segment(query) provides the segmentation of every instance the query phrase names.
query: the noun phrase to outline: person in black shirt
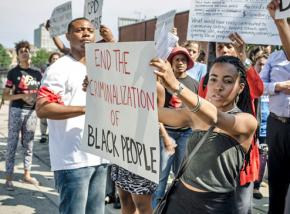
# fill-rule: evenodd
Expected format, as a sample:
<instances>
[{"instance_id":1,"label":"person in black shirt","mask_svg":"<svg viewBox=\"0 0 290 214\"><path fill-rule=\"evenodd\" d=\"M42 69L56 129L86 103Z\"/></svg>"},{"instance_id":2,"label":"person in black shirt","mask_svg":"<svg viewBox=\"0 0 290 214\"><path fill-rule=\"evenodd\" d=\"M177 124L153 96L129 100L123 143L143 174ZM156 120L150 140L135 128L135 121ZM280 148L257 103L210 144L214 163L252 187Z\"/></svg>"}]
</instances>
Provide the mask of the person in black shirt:
<instances>
[{"instance_id":1,"label":"person in black shirt","mask_svg":"<svg viewBox=\"0 0 290 214\"><path fill-rule=\"evenodd\" d=\"M21 141L24 151L24 174L23 181L31 184L38 185L38 181L30 175L30 171L32 162L32 156L34 133L36 128L37 120L35 109L36 96L42 76L40 72L31 68L30 67L30 44L26 41L22 41L16 44L16 50L18 62L17 66L8 72L7 79L3 95L4 100L10 100L8 128L8 137L6 157L6 182L5 186L7 190L14 190L12 179L14 169L15 155L19 138L19 134L21 131Z\"/></svg>"}]
</instances>

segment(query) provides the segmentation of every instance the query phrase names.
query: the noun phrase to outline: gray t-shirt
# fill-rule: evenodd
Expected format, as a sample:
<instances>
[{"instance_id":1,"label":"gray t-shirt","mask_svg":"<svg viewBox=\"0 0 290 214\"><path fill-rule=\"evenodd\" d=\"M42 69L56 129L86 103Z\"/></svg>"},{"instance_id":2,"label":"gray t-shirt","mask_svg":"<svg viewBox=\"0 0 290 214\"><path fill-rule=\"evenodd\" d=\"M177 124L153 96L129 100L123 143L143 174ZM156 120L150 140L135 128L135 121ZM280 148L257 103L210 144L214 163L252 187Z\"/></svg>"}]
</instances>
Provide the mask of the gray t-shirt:
<instances>
[{"instance_id":1,"label":"gray t-shirt","mask_svg":"<svg viewBox=\"0 0 290 214\"><path fill-rule=\"evenodd\" d=\"M235 139L228 135L221 133L214 132L209 138L200 148L191 161L188 167L181 177L184 182L194 187L207 191L224 193L234 191L239 181L239 175L244 163L245 153L241 145ZM187 146L186 157L187 157L206 132L201 130L194 130L188 141ZM237 113L241 111L236 108L231 113Z\"/></svg>"}]
</instances>

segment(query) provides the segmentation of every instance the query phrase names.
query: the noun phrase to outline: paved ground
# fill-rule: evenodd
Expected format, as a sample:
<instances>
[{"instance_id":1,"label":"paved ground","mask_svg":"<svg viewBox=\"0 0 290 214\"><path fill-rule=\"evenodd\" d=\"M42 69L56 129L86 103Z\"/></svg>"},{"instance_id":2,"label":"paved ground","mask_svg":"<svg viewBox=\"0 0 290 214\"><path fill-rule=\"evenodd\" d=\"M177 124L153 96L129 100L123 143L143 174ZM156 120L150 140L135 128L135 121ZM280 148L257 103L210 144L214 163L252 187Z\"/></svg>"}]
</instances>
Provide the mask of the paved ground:
<instances>
[{"instance_id":1,"label":"paved ground","mask_svg":"<svg viewBox=\"0 0 290 214\"><path fill-rule=\"evenodd\" d=\"M0 111L0 184L0 213L11 214L30 214L34 213L41 214L51 214L58 213L57 207L58 201L58 195L54 189L54 184L53 175L50 170L48 150L48 144L38 144L39 136L39 131L37 128L34 149L34 154L32 170L32 175L38 179L41 183L41 186L35 186L21 182L23 168L21 150L21 146L19 146L16 156L15 174L14 183L16 187L16 190L12 192L6 191L3 187L5 182L4 178L5 162L5 151L7 139L7 117L8 105L3 105ZM254 214L262 214L267 213L268 205L268 188L266 186L261 188L265 198L261 200L254 200ZM113 209L112 207L107 207L106 212L108 214L119 214L120 210Z\"/></svg>"},{"instance_id":2,"label":"paved ground","mask_svg":"<svg viewBox=\"0 0 290 214\"><path fill-rule=\"evenodd\" d=\"M0 213L7 214L58 214L58 195L54 189L54 181L52 172L50 170L50 161L48 151L48 144L38 144L39 136L39 129L36 130L32 171L32 176L39 180L42 186L36 186L24 183L21 181L23 173L22 150L20 143L17 150L15 167L14 184L17 190L13 191L7 191L3 188L5 181L5 177L4 173L5 169L5 152L7 140L7 118L8 106L6 105L0 109L0 144ZM119 214L121 210L117 210L109 206L106 209L106 214Z\"/></svg>"}]
</instances>

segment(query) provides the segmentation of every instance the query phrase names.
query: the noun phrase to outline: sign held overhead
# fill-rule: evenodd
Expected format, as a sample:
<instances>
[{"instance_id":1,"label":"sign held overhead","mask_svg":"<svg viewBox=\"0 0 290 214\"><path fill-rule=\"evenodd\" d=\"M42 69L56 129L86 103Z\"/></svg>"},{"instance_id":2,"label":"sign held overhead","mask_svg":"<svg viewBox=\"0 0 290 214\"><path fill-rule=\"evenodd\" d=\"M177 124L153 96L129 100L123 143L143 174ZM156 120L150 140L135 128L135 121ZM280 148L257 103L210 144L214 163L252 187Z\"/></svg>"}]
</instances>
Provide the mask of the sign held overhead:
<instances>
[{"instance_id":1,"label":"sign held overhead","mask_svg":"<svg viewBox=\"0 0 290 214\"><path fill-rule=\"evenodd\" d=\"M67 27L70 22L72 19L72 12L71 1L70 1L60 5L54 9L50 18L50 33L51 37L53 37L61 35L67 33Z\"/></svg>"}]
</instances>

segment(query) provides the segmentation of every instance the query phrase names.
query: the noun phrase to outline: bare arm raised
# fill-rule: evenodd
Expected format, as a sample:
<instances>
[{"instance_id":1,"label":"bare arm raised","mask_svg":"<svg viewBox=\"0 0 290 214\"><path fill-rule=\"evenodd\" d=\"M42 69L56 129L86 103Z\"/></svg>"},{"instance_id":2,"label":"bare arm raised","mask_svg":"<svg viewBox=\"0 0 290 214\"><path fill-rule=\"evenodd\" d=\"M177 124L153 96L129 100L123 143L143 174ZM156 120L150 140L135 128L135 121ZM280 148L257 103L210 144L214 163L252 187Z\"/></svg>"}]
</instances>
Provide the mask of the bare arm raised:
<instances>
[{"instance_id":1,"label":"bare arm raised","mask_svg":"<svg viewBox=\"0 0 290 214\"><path fill-rule=\"evenodd\" d=\"M272 0L268 5L268 10L271 17L273 18L274 22L275 23L279 33L282 44L283 47L286 53L288 60L290 60L290 29L289 24L288 24L286 19L275 19L275 12L279 7L280 1L278 0Z\"/></svg>"},{"instance_id":2,"label":"bare arm raised","mask_svg":"<svg viewBox=\"0 0 290 214\"><path fill-rule=\"evenodd\" d=\"M61 52L66 55L70 53L70 48L66 47L59 37L57 36L53 37L52 38L52 39L55 45L59 50ZM50 22L51 21L47 20L45 27L48 32L50 28Z\"/></svg>"},{"instance_id":3,"label":"bare arm raised","mask_svg":"<svg viewBox=\"0 0 290 214\"><path fill-rule=\"evenodd\" d=\"M247 58L246 51L246 44L242 37L237 33L231 33L229 36L229 38L232 42L232 44L237 54L237 56L244 64Z\"/></svg>"},{"instance_id":4,"label":"bare arm raised","mask_svg":"<svg viewBox=\"0 0 290 214\"><path fill-rule=\"evenodd\" d=\"M210 102L197 96L197 95L185 87L181 89L181 85L175 77L169 63L164 61L160 59L154 59L151 61L151 65L156 67L160 71L156 71L156 74L161 78L164 85L167 89L178 94L179 98L184 102L188 109L176 110L161 109L159 114L159 118L161 122L172 125L183 125L187 124L194 128L198 126L197 121L202 121L209 126L214 125L220 129L223 130L233 136L237 136L241 144L245 142L250 146L251 139L254 133L257 126L256 119L251 115L247 113L229 114L220 110L214 105Z\"/></svg>"}]
</instances>

